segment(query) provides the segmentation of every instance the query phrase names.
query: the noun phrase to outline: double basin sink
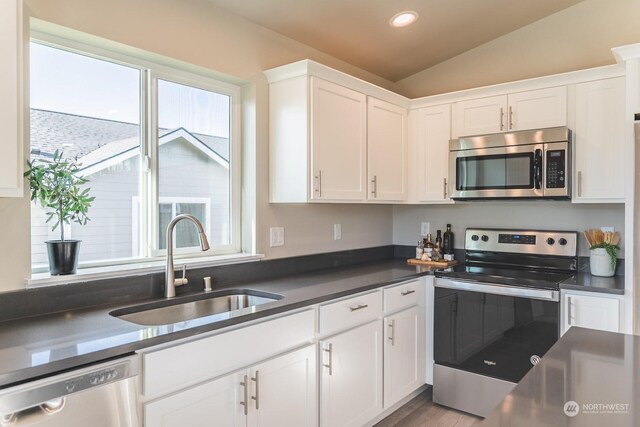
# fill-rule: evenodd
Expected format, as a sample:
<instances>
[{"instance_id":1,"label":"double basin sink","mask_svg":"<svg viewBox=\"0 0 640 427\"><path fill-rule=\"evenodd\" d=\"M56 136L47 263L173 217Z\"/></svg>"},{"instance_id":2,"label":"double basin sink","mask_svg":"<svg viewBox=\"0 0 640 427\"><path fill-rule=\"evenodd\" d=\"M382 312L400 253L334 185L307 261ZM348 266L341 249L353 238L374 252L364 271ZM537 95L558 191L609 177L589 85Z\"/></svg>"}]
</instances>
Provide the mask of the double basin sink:
<instances>
[{"instance_id":1,"label":"double basin sink","mask_svg":"<svg viewBox=\"0 0 640 427\"><path fill-rule=\"evenodd\" d=\"M135 324L146 326L157 326L168 325L214 315L228 315L221 318L233 317L251 312L254 307L283 299L282 295L248 289L232 289L196 295L177 299L163 300L115 310L109 313L110 315Z\"/></svg>"}]
</instances>

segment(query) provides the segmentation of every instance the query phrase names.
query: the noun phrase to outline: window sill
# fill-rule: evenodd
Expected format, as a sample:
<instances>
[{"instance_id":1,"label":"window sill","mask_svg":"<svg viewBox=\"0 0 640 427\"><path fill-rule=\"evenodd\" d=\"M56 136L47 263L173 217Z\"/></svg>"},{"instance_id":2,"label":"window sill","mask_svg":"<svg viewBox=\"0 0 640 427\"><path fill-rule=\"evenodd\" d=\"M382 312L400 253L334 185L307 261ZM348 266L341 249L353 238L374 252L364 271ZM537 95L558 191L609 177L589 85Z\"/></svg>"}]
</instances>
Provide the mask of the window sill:
<instances>
[{"instance_id":1,"label":"window sill","mask_svg":"<svg viewBox=\"0 0 640 427\"><path fill-rule=\"evenodd\" d=\"M166 262L163 260L131 264L78 269L77 273L73 275L52 276L48 273L36 273L26 280L26 288L32 288L77 283L114 278L137 276L161 272L165 270ZM188 258L176 260L176 264L186 264L188 268L202 268L259 261L265 256L261 254L251 255L253 254L237 254L223 255L212 257L208 257Z\"/></svg>"}]
</instances>

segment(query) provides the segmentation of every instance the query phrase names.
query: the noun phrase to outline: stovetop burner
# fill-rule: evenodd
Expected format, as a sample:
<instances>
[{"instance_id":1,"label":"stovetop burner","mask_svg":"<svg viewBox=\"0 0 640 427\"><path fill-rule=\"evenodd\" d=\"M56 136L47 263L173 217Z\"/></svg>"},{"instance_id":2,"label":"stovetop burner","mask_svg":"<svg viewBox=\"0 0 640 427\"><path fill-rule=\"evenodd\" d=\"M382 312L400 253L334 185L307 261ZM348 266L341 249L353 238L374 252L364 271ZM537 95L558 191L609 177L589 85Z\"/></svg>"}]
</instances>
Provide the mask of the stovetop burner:
<instances>
[{"instance_id":1,"label":"stovetop burner","mask_svg":"<svg viewBox=\"0 0 640 427\"><path fill-rule=\"evenodd\" d=\"M434 273L438 277L518 287L559 290L559 284L577 273L577 232L525 230L479 229L466 229L465 240L465 264Z\"/></svg>"}]
</instances>

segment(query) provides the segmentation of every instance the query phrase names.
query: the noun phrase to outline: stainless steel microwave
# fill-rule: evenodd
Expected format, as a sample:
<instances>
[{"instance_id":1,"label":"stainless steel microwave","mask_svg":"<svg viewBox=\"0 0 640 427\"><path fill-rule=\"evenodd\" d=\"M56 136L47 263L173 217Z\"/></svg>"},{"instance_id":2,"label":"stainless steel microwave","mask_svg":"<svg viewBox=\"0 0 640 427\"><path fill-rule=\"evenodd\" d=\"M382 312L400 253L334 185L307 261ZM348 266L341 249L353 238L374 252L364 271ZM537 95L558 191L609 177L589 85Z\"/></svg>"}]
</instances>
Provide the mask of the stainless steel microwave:
<instances>
[{"instance_id":1,"label":"stainless steel microwave","mask_svg":"<svg viewBox=\"0 0 640 427\"><path fill-rule=\"evenodd\" d=\"M529 198L569 199L571 195L571 156L570 149L571 131L565 127L543 129L482 136L475 136L450 140L449 161L450 181L452 185L451 197L455 200Z\"/></svg>"}]
</instances>

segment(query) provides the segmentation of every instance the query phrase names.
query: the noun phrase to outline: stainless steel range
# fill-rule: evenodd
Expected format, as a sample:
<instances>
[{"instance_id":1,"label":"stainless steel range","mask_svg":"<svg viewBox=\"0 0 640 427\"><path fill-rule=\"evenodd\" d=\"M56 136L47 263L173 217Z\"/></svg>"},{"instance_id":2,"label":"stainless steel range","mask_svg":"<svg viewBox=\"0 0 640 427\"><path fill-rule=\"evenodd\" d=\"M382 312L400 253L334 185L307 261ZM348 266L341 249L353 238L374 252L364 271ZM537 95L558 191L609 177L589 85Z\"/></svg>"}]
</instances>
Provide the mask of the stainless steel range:
<instances>
[{"instance_id":1,"label":"stainless steel range","mask_svg":"<svg viewBox=\"0 0 640 427\"><path fill-rule=\"evenodd\" d=\"M434 402L485 417L511 390L515 385L558 339L560 326L560 283L577 273L577 232L491 229L467 229L465 236L465 264L447 271L436 272L434 310Z\"/></svg>"}]
</instances>

